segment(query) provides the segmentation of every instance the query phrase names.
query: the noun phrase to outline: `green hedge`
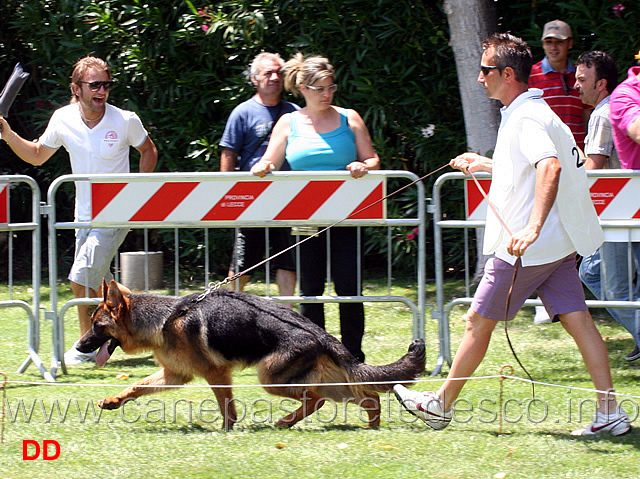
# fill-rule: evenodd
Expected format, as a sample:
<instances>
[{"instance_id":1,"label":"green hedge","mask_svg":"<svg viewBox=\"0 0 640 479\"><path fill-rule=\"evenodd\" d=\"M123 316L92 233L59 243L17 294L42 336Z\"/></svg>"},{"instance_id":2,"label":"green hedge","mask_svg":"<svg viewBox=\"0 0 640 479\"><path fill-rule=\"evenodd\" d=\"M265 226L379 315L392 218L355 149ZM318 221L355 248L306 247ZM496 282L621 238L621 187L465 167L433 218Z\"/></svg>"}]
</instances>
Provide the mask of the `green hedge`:
<instances>
[{"instance_id":1,"label":"green hedge","mask_svg":"<svg viewBox=\"0 0 640 479\"><path fill-rule=\"evenodd\" d=\"M75 60L90 53L104 58L111 64L119 84L110 97L114 104L138 112L159 148L159 171L216 171L219 167L219 140L231 108L252 95L254 89L243 80L242 72L255 54L265 50L278 52L286 59L297 51L326 55L337 69L339 88L335 103L358 110L367 123L384 169L406 169L422 176L464 150L466 143L453 54L448 44L447 22L439 1L427 0L287 0L207 2L118 0L97 2L86 0L4 0L0 5L0 79L6 78L17 60L32 75L10 114L11 125L26 138L37 138L42 132L53 109L69 102L68 79ZM588 48L603 48L618 57L621 73L630 65L640 42L637 30L638 2L629 2L621 12L613 9L617 2L599 0L563 2L501 1L497 2L500 26L529 40L538 58L542 57L539 38L543 23L558 17L571 23L576 33L575 55ZM45 191L52 179L70 170L62 151L44 167L35 169L15 159L3 143L0 147L3 174L22 173L36 177ZM415 247L404 231L396 231L395 256L403 266L412 266ZM446 210L460 215L462 195L447 197ZM387 240L374 235L368 244L370 253L384 251ZM459 265L463 248L452 248L450 263ZM415 208L415 199L403 197L397 207ZM227 251L229 246L222 244L218 250Z\"/></svg>"}]
</instances>

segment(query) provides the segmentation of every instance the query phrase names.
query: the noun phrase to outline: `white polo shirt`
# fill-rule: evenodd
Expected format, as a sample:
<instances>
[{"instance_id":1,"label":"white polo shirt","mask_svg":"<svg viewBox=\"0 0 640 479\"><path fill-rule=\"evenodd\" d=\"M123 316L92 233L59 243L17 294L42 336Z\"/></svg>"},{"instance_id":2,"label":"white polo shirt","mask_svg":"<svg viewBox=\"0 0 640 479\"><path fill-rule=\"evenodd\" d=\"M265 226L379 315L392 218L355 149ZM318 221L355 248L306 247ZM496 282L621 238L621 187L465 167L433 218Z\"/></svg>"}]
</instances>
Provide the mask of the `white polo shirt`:
<instances>
[{"instance_id":1,"label":"white polo shirt","mask_svg":"<svg viewBox=\"0 0 640 479\"><path fill-rule=\"evenodd\" d=\"M603 241L603 234L589 194L587 178L571 131L550 108L542 98L542 90L531 89L516 98L508 107L503 107L501 113L502 117L493 159L492 183L489 197L513 234L522 230L528 223L535 202L536 170L535 165L541 160L552 157L558 158L562 167L557 196L537 239L525 252L522 258L522 266L529 266L546 264L563 258L575 251L584 256L593 253ZM488 209L484 242L484 254L494 254L513 265L517 259L506 251L510 237L491 209Z\"/></svg>"},{"instance_id":2,"label":"white polo shirt","mask_svg":"<svg viewBox=\"0 0 640 479\"><path fill-rule=\"evenodd\" d=\"M63 146L69 153L73 174L95 174L128 173L130 169L129 159L130 147L141 147L149 136L137 114L107 104L104 116L95 128L88 128L81 118L78 103L73 103L56 110L52 116L44 133L39 140L46 148L57 149ZM76 220L87 221L91 219L91 195L89 182L79 181L76 185Z\"/></svg>"}]
</instances>

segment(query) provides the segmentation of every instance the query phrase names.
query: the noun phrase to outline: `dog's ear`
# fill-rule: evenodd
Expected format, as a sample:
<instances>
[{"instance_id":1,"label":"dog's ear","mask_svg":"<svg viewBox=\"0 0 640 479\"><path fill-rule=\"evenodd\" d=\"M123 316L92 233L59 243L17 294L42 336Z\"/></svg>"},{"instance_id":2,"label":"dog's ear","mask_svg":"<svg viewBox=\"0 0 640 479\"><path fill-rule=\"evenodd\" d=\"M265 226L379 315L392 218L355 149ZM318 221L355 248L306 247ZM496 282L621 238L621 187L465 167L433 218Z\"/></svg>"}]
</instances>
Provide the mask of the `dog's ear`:
<instances>
[{"instance_id":1,"label":"dog's ear","mask_svg":"<svg viewBox=\"0 0 640 479\"><path fill-rule=\"evenodd\" d=\"M108 307L115 309L121 307L124 303L124 299L122 293L119 288L117 283L112 279L109 284L107 293L105 301Z\"/></svg>"},{"instance_id":2,"label":"dog's ear","mask_svg":"<svg viewBox=\"0 0 640 479\"><path fill-rule=\"evenodd\" d=\"M103 294L103 302L107 303L107 295L108 287L106 282L104 278L102 280L102 287L101 287Z\"/></svg>"},{"instance_id":3,"label":"dog's ear","mask_svg":"<svg viewBox=\"0 0 640 479\"><path fill-rule=\"evenodd\" d=\"M132 294L132 291L126 286L120 283L117 283L119 289L124 296L128 296Z\"/></svg>"}]
</instances>

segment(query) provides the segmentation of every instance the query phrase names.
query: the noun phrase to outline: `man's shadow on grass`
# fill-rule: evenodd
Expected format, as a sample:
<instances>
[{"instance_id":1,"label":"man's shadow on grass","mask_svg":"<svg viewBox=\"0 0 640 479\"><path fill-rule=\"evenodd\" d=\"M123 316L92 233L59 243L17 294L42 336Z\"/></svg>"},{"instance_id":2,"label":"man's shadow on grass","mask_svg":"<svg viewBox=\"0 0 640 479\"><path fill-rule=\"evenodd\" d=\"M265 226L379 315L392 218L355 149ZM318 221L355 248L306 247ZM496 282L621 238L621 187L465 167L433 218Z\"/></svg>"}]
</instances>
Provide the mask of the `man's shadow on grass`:
<instances>
[{"instance_id":1,"label":"man's shadow on grass","mask_svg":"<svg viewBox=\"0 0 640 479\"><path fill-rule=\"evenodd\" d=\"M636 449L640 450L640 430L636 428L632 428L628 433L618 436L614 436L604 433L599 435L587 436L572 435L570 432L566 433L555 431L544 431L536 432L537 435L543 435L546 437L553 437L554 439L564 441L575 444L582 444L594 452L605 454L619 454L620 451L611 449L611 444L617 444L633 446Z\"/></svg>"}]
</instances>

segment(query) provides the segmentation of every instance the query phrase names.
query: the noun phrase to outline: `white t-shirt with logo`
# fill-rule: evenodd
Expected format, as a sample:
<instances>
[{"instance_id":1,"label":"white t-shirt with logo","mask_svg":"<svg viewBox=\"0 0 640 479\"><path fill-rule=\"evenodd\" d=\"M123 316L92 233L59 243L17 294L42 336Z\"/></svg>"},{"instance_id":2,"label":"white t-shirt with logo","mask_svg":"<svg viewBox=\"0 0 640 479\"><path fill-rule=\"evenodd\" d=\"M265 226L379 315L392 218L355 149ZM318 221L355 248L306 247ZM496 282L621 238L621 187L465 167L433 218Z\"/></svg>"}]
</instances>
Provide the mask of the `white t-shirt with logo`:
<instances>
[{"instance_id":1,"label":"white t-shirt with logo","mask_svg":"<svg viewBox=\"0 0 640 479\"><path fill-rule=\"evenodd\" d=\"M107 104L104 116L94 128L88 128L81 118L78 103L73 103L56 110L52 116L44 133L40 138L40 143L49 149L57 149L63 146L69 153L73 174L97 174L128 173L130 169L129 159L130 147L141 147L149 136L137 114ZM90 183L79 180L76 184L76 206L75 215L77 221L89 221L91 217L91 198Z\"/></svg>"},{"instance_id":2,"label":"white t-shirt with logo","mask_svg":"<svg viewBox=\"0 0 640 479\"><path fill-rule=\"evenodd\" d=\"M542 97L542 90L531 89L516 98L510 105L501 110L502 117L493 159L492 182L489 198L513 234L518 233L527 225L534 205L536 181L536 163L550 157L558 158L562 167L556 199L536 241L529 246L522 258L522 266L532 266L550 263L563 258L575 251L584 256L593 253L603 241L603 233L590 197L587 178L571 131L549 107ZM510 236L490 208L487 215L484 245L484 254L494 253L497 257L514 265L517 258L506 251Z\"/></svg>"}]
</instances>

